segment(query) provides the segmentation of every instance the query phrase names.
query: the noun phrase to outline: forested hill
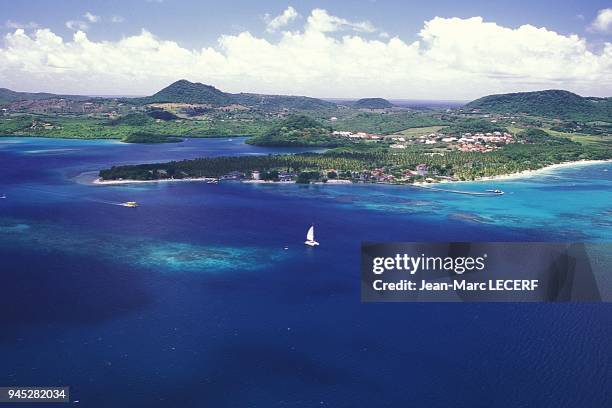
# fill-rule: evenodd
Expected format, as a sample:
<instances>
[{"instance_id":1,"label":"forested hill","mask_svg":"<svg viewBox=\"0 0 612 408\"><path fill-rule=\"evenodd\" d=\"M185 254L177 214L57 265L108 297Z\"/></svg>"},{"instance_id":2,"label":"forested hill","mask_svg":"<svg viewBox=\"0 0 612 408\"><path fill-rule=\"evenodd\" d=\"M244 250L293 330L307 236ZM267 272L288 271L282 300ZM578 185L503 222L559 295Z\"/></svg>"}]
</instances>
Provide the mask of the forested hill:
<instances>
[{"instance_id":1,"label":"forested hill","mask_svg":"<svg viewBox=\"0 0 612 408\"><path fill-rule=\"evenodd\" d=\"M360 99L353 103L353 107L359 109L386 109L394 106L388 100L381 98L364 98Z\"/></svg>"},{"instance_id":2,"label":"forested hill","mask_svg":"<svg viewBox=\"0 0 612 408\"><path fill-rule=\"evenodd\" d=\"M37 93L21 92L13 91L9 89L5 88L0 88L0 104L6 104L19 101L53 99L57 98L75 100L87 100L92 98L88 96L72 95L60 95L49 93Z\"/></svg>"},{"instance_id":3,"label":"forested hill","mask_svg":"<svg viewBox=\"0 0 612 408\"><path fill-rule=\"evenodd\" d=\"M585 97L563 90L546 90L542 91L502 94L485 96L464 106L465 109L491 113L523 113L531 115L570 120L589 121L612 121L612 98L603 98Z\"/></svg>"},{"instance_id":4,"label":"forested hill","mask_svg":"<svg viewBox=\"0 0 612 408\"><path fill-rule=\"evenodd\" d=\"M224 105L231 104L231 96L212 86L199 83L194 83L184 80L179 80L164 88L151 96L133 99L135 101L143 103L166 102L191 103L207 103L213 105Z\"/></svg>"},{"instance_id":5,"label":"forested hill","mask_svg":"<svg viewBox=\"0 0 612 408\"><path fill-rule=\"evenodd\" d=\"M265 146L321 146L334 147L339 145L342 141L337 138L332 136L332 129L305 115L290 115L282 121L274 126L267 132L263 135L251 138L247 142L253 144Z\"/></svg>"},{"instance_id":6,"label":"forested hill","mask_svg":"<svg viewBox=\"0 0 612 408\"><path fill-rule=\"evenodd\" d=\"M276 110L284 108L302 110L311 110L335 108L336 104L314 98L301 96L269 95L246 93L233 94L224 92L212 86L199 83L195 83L185 80L179 80L151 96L142 98L135 98L130 101L144 104L158 102L192 103L207 104L215 106L222 106L234 104L265 109Z\"/></svg>"}]
</instances>

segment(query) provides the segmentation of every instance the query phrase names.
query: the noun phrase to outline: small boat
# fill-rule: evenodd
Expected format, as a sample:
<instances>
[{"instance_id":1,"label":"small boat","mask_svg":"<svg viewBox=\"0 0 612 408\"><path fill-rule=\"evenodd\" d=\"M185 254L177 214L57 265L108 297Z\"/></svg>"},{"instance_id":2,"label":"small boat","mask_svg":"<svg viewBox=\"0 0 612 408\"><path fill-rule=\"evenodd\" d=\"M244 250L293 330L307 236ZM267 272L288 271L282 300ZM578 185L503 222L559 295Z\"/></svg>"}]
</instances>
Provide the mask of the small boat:
<instances>
[{"instance_id":1,"label":"small boat","mask_svg":"<svg viewBox=\"0 0 612 408\"><path fill-rule=\"evenodd\" d=\"M0 199L5 199L8 197L4 194L2 194L1 196L0 194Z\"/></svg>"},{"instance_id":2,"label":"small boat","mask_svg":"<svg viewBox=\"0 0 612 408\"><path fill-rule=\"evenodd\" d=\"M318 242L314 240L314 226L311 226L308 230L306 239L305 244L310 246L312 247L317 246L320 244Z\"/></svg>"},{"instance_id":3,"label":"small boat","mask_svg":"<svg viewBox=\"0 0 612 408\"><path fill-rule=\"evenodd\" d=\"M133 201L130 201L120 204L125 207L131 208L135 208L138 207L138 203Z\"/></svg>"},{"instance_id":4,"label":"small boat","mask_svg":"<svg viewBox=\"0 0 612 408\"><path fill-rule=\"evenodd\" d=\"M485 191L488 192L498 194L503 194L505 193L501 190L497 189L490 189Z\"/></svg>"}]
</instances>

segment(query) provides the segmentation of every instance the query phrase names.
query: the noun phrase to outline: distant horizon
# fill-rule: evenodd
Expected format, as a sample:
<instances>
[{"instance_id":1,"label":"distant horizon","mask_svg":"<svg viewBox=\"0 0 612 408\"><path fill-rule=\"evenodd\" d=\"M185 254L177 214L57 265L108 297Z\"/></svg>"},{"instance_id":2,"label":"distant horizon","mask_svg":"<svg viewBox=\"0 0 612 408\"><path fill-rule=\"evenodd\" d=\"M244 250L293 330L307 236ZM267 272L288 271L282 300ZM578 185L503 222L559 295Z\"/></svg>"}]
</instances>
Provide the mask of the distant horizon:
<instances>
[{"instance_id":1,"label":"distant horizon","mask_svg":"<svg viewBox=\"0 0 612 408\"><path fill-rule=\"evenodd\" d=\"M447 98L431 99L404 97L397 98L395 97L387 97L378 95L374 96L372 95L357 97L324 97L302 94L280 93L266 93L254 92L246 90L238 92L228 92L214 85L200 82L193 82L213 87L225 93L241 93L271 95L295 96L319 99L336 103L345 101L348 102L369 98L380 98L385 99L397 105L415 103L426 103L453 104L461 105L489 95L497 95L497 93L487 93L472 99L455 99ZM175 83L185 79L178 79L149 94L100 94L82 93L54 92L43 90L20 90L2 86L0 88L7 89L14 92L39 94L37 93L73 96L83 96L95 98L141 98L150 96L163 89ZM583 97L610 98L610 96L599 97L590 95L583 95L564 89L539 89L531 91L521 91L505 92L509 93L538 92L556 90L571 92Z\"/></svg>"}]
</instances>

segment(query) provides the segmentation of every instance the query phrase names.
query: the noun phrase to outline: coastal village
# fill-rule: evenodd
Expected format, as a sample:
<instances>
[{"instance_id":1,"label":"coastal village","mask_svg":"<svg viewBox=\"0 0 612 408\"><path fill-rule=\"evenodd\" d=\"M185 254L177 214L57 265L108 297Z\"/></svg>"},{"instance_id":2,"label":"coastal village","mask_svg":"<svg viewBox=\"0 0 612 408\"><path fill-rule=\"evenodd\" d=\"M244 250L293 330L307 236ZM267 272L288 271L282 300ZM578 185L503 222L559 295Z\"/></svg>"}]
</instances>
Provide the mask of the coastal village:
<instances>
[{"instance_id":1,"label":"coastal village","mask_svg":"<svg viewBox=\"0 0 612 408\"><path fill-rule=\"evenodd\" d=\"M456 177L440 174L436 168L430 168L425 164L417 164L414 169L405 170L401 175L391 174L384 168L378 168L356 172L340 172L335 169L328 169L316 175L312 175L307 179L300 179L300 174L284 171L263 173L259 171L254 171L249 174L237 172L233 172L221 177L220 180L227 180L253 182L318 182L334 184L347 183L431 183L450 181L457 181ZM400 151L414 145L434 145L440 150L431 154L443 155L445 151L475 152L484 153L499 149L505 145L517 142L513 135L507 132L461 133L454 135L434 132L413 137L402 135L389 135L371 134L364 132L334 131L333 136L355 140L385 143L389 148Z\"/></svg>"},{"instance_id":2,"label":"coastal village","mask_svg":"<svg viewBox=\"0 0 612 408\"><path fill-rule=\"evenodd\" d=\"M389 146L392 149L405 149L411 145L416 145L420 144L429 145L434 145L464 152L489 152L500 148L505 145L517 142L511 134L506 132L469 133L462 133L457 135L453 135L438 133L430 133L411 138L403 135L385 135L369 134L364 132L334 131L332 134L339 137L344 137L355 140L382 141L390 141L394 143Z\"/></svg>"}]
</instances>

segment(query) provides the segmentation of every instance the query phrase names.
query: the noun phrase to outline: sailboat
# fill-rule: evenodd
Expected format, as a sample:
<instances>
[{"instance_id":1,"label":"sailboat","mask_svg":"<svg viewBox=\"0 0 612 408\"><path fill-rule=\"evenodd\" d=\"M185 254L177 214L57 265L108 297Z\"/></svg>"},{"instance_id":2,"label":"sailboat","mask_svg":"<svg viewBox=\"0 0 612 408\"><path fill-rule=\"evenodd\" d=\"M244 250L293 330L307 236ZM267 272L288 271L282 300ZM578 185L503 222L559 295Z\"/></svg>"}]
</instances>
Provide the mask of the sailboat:
<instances>
[{"instance_id":1,"label":"sailboat","mask_svg":"<svg viewBox=\"0 0 612 408\"><path fill-rule=\"evenodd\" d=\"M313 247L316 246L320 245L319 244L318 242L314 240L314 226L311 226L308 231L307 234L305 244Z\"/></svg>"}]
</instances>

